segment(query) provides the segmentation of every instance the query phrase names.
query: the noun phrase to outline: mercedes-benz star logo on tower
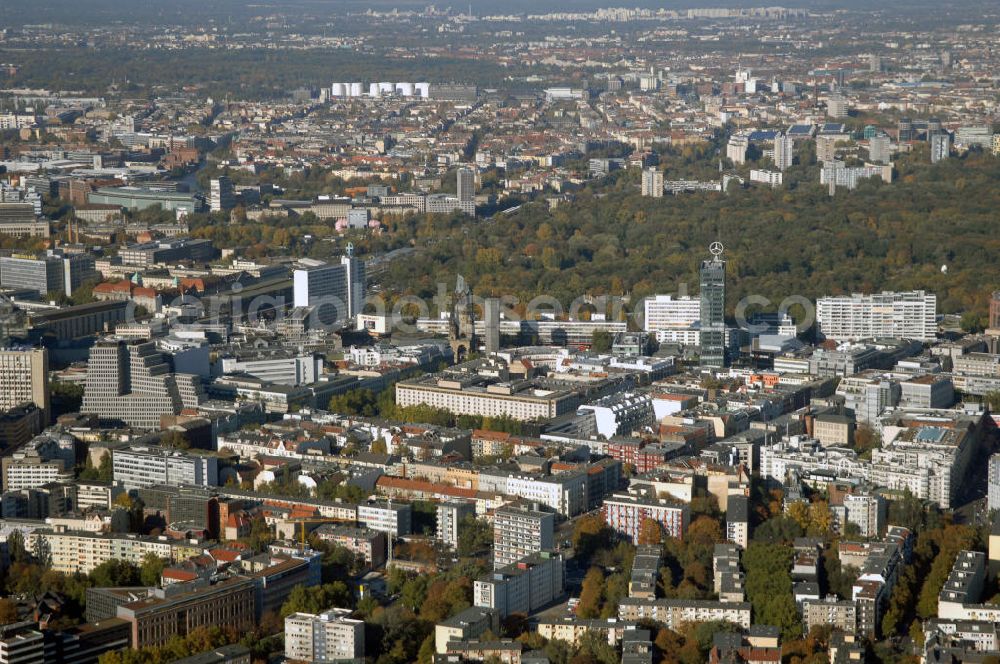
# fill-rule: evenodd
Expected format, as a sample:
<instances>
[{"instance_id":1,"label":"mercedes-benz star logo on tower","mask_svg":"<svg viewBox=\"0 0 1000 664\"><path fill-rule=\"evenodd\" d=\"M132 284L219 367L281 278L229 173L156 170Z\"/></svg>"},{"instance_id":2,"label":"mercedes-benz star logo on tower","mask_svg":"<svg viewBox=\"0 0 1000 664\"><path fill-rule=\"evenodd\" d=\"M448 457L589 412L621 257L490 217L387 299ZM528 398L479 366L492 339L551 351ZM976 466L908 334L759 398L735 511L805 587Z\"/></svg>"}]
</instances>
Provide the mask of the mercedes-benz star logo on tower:
<instances>
[{"instance_id":1,"label":"mercedes-benz star logo on tower","mask_svg":"<svg viewBox=\"0 0 1000 664\"><path fill-rule=\"evenodd\" d=\"M721 242L715 241L710 244L709 250L712 255L717 258L722 254L724 250L724 246Z\"/></svg>"}]
</instances>

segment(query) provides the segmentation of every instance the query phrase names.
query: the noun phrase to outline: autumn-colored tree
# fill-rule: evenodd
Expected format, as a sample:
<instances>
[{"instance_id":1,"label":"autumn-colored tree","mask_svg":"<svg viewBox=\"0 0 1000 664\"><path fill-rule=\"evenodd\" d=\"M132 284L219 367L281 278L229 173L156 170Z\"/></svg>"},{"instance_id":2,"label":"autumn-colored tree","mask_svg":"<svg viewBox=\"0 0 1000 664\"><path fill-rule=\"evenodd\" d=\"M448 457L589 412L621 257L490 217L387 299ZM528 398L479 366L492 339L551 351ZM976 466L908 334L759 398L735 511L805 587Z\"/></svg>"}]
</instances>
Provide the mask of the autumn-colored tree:
<instances>
[{"instance_id":1,"label":"autumn-colored tree","mask_svg":"<svg viewBox=\"0 0 1000 664\"><path fill-rule=\"evenodd\" d=\"M689 545L714 547L715 544L722 541L722 533L721 526L718 520L705 516L701 516L694 520L689 526L684 538Z\"/></svg>"},{"instance_id":2,"label":"autumn-colored tree","mask_svg":"<svg viewBox=\"0 0 1000 664\"><path fill-rule=\"evenodd\" d=\"M0 601L0 624L9 624L17 621L17 614L15 602L7 598L2 598Z\"/></svg>"},{"instance_id":3,"label":"autumn-colored tree","mask_svg":"<svg viewBox=\"0 0 1000 664\"><path fill-rule=\"evenodd\" d=\"M807 530L810 524L809 504L803 501L795 501L788 506L787 514L791 518L798 524L803 531Z\"/></svg>"},{"instance_id":4,"label":"autumn-colored tree","mask_svg":"<svg viewBox=\"0 0 1000 664\"><path fill-rule=\"evenodd\" d=\"M807 529L807 534L811 536L824 536L831 532L833 524L832 521L833 516L828 503L825 501L821 500L809 504L809 524Z\"/></svg>"},{"instance_id":5,"label":"autumn-colored tree","mask_svg":"<svg viewBox=\"0 0 1000 664\"><path fill-rule=\"evenodd\" d=\"M580 600L576 610L577 615L583 618L597 618L600 614L601 603L603 599L605 582L603 573L597 567L591 567L586 574L583 580L581 588Z\"/></svg>"},{"instance_id":6,"label":"autumn-colored tree","mask_svg":"<svg viewBox=\"0 0 1000 664\"><path fill-rule=\"evenodd\" d=\"M610 548L613 537L612 531L598 515L588 514L578 519L575 524L572 539L575 555L583 560L589 560L598 549Z\"/></svg>"},{"instance_id":7,"label":"autumn-colored tree","mask_svg":"<svg viewBox=\"0 0 1000 664\"><path fill-rule=\"evenodd\" d=\"M638 535L638 545L658 545L662 543L662 526L653 518L645 517L640 524L640 529Z\"/></svg>"}]
</instances>

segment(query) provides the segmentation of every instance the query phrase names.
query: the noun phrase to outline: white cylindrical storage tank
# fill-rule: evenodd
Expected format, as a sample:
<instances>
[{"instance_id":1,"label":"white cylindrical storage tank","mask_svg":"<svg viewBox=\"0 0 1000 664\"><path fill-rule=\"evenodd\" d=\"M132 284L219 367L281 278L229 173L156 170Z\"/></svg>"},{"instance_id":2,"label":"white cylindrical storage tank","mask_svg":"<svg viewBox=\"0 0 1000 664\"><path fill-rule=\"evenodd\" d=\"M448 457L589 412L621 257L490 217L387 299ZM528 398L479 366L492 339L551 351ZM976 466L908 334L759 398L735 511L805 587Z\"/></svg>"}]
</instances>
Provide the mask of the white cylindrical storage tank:
<instances>
[{"instance_id":1,"label":"white cylindrical storage tank","mask_svg":"<svg viewBox=\"0 0 1000 664\"><path fill-rule=\"evenodd\" d=\"M346 89L344 83L333 83L332 88L331 94L335 97L342 97L346 95Z\"/></svg>"},{"instance_id":2,"label":"white cylindrical storage tank","mask_svg":"<svg viewBox=\"0 0 1000 664\"><path fill-rule=\"evenodd\" d=\"M414 95L414 84L407 82L401 82L396 84L396 90L397 94L408 97Z\"/></svg>"},{"instance_id":3,"label":"white cylindrical storage tank","mask_svg":"<svg viewBox=\"0 0 1000 664\"><path fill-rule=\"evenodd\" d=\"M358 97L362 96L362 83L358 82L350 83L350 89L349 94L353 97Z\"/></svg>"},{"instance_id":4,"label":"white cylindrical storage tank","mask_svg":"<svg viewBox=\"0 0 1000 664\"><path fill-rule=\"evenodd\" d=\"M429 97L429 91L430 87L429 83L425 82L419 82L415 84L415 88L420 97L426 98Z\"/></svg>"},{"instance_id":5,"label":"white cylindrical storage tank","mask_svg":"<svg viewBox=\"0 0 1000 664\"><path fill-rule=\"evenodd\" d=\"M369 86L369 96L374 97L379 96L379 85L376 83L371 83Z\"/></svg>"},{"instance_id":6,"label":"white cylindrical storage tank","mask_svg":"<svg viewBox=\"0 0 1000 664\"><path fill-rule=\"evenodd\" d=\"M378 85L378 90L380 94L393 94L395 87L392 82L379 82Z\"/></svg>"}]
</instances>

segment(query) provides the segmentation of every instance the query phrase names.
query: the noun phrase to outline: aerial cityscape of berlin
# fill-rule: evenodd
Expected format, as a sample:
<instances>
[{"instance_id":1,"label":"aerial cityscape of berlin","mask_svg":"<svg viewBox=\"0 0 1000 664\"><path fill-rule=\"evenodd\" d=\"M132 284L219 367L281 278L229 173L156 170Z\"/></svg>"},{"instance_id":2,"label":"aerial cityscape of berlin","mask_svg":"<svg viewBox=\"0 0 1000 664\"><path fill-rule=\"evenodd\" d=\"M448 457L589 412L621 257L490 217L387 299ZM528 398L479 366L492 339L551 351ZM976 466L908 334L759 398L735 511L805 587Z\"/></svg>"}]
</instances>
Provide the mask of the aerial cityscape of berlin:
<instances>
[{"instance_id":1,"label":"aerial cityscape of berlin","mask_svg":"<svg viewBox=\"0 0 1000 664\"><path fill-rule=\"evenodd\" d=\"M0 0L0 664L1000 664L1000 188L1000 4L993 0L456 0Z\"/></svg>"}]
</instances>

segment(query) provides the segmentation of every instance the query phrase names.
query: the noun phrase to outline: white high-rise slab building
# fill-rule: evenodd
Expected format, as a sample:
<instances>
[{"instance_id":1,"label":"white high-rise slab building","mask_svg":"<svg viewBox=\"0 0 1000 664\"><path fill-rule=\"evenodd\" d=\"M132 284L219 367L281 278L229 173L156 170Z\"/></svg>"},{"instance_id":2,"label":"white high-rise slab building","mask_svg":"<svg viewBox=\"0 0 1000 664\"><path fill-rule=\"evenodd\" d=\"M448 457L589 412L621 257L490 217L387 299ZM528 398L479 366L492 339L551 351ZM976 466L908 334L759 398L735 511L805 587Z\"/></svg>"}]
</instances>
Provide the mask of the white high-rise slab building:
<instances>
[{"instance_id":1,"label":"white high-rise slab building","mask_svg":"<svg viewBox=\"0 0 1000 664\"><path fill-rule=\"evenodd\" d=\"M669 295L656 295L644 300L644 330L648 332L655 332L667 329L679 329L688 328L697 323L700 317L700 299L688 296L676 297Z\"/></svg>"},{"instance_id":2,"label":"white high-rise slab building","mask_svg":"<svg viewBox=\"0 0 1000 664\"><path fill-rule=\"evenodd\" d=\"M823 337L839 341L850 341L882 337L904 338L925 341L934 340L936 333L937 297L920 290L903 292L884 292L877 294L853 294L849 296L827 297L818 300L816 314L818 330Z\"/></svg>"},{"instance_id":3,"label":"white high-rise slab building","mask_svg":"<svg viewBox=\"0 0 1000 664\"><path fill-rule=\"evenodd\" d=\"M988 472L988 510L993 510L1000 509L1000 453L992 455L989 459Z\"/></svg>"},{"instance_id":4,"label":"white high-rise slab building","mask_svg":"<svg viewBox=\"0 0 1000 664\"><path fill-rule=\"evenodd\" d=\"M643 196L654 197L662 197L664 192L664 179L663 172L657 168L653 167L644 170L642 174L641 193Z\"/></svg>"},{"instance_id":5,"label":"white high-rise slab building","mask_svg":"<svg viewBox=\"0 0 1000 664\"><path fill-rule=\"evenodd\" d=\"M496 510L494 521L494 568L498 569L516 562L534 553L554 548L554 524L555 518L553 514L515 507L505 507Z\"/></svg>"},{"instance_id":6,"label":"white high-rise slab building","mask_svg":"<svg viewBox=\"0 0 1000 664\"><path fill-rule=\"evenodd\" d=\"M794 157L794 142L792 138L779 133L774 140L774 162L775 166L779 171L783 171L792 166Z\"/></svg>"},{"instance_id":7,"label":"white high-rise slab building","mask_svg":"<svg viewBox=\"0 0 1000 664\"><path fill-rule=\"evenodd\" d=\"M318 263L294 271L293 276L294 307L319 307L323 309L319 315L324 322L331 322L334 317L341 321L352 318L361 312L364 306L366 273L363 259L350 255L341 256L340 264Z\"/></svg>"},{"instance_id":8,"label":"white high-rise slab building","mask_svg":"<svg viewBox=\"0 0 1000 664\"><path fill-rule=\"evenodd\" d=\"M351 611L347 609L332 608L320 614L294 613L286 617L284 634L285 644L285 658L296 661L323 662L351 661L364 657L364 621L349 618Z\"/></svg>"}]
</instances>

